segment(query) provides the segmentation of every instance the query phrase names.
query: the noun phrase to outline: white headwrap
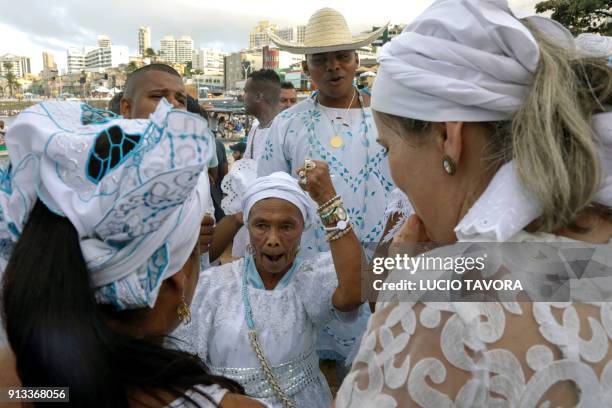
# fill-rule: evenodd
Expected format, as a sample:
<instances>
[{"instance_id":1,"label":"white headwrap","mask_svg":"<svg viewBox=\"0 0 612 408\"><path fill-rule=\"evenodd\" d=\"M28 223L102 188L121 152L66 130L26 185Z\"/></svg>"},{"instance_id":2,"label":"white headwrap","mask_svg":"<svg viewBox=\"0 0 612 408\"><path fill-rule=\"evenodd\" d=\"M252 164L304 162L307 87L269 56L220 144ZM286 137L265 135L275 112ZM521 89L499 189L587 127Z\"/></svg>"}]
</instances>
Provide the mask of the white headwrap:
<instances>
[{"instance_id":1,"label":"white headwrap","mask_svg":"<svg viewBox=\"0 0 612 408\"><path fill-rule=\"evenodd\" d=\"M380 66L372 94L372 108L377 111L409 118L432 122L462 121L473 122L507 120L520 108L532 82L539 60L539 46L528 28L510 11L506 0L438 0L414 21L405 28L404 32L383 47L379 58ZM511 163L507 163L496 175L482 196L455 229L460 240L484 235L493 240L504 241L522 229L541 214L539 204L525 192ZM612 119L609 113L593 116L593 128L601 141L600 152L604 173L604 183L595 200L603 204L612 205ZM553 38L556 43L570 48L574 46L571 34L558 23L540 16L525 18L545 35Z\"/></svg>"},{"instance_id":2,"label":"white headwrap","mask_svg":"<svg viewBox=\"0 0 612 408\"><path fill-rule=\"evenodd\" d=\"M242 200L243 215L245 224L247 223L250 210L257 202L267 198L279 198L288 201L296 206L302 214L305 224L304 229L308 228L311 224L314 218L314 212L315 204L299 185L296 179L284 172L276 172L267 176L258 178L252 183L244 193Z\"/></svg>"},{"instance_id":3,"label":"white headwrap","mask_svg":"<svg viewBox=\"0 0 612 408\"><path fill-rule=\"evenodd\" d=\"M10 172L4 172L0 186L0 240L9 248L19 237L38 197L51 211L69 219L78 233L80 244L99 302L113 304L120 309L154 306L162 281L181 269L195 246L204 212L212 206L206 172L200 177L215 153L214 144L202 119L186 112L174 110L164 99L148 120L126 120L77 102L46 102L27 109L16 119L6 137L12 167ZM4 270L10 254L10 248L1 255L0 270ZM105 150L95 149L96 145L107 145Z\"/></svg>"}]
</instances>

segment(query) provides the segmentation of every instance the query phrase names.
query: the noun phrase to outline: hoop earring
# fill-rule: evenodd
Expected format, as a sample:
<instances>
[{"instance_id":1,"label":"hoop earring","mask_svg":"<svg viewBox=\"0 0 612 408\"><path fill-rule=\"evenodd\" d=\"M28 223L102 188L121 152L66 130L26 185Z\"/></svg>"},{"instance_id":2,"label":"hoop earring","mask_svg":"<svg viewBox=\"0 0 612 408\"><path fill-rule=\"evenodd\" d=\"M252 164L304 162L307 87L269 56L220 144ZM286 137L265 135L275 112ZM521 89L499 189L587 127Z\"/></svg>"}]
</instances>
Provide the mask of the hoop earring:
<instances>
[{"instance_id":1,"label":"hoop earring","mask_svg":"<svg viewBox=\"0 0 612 408\"><path fill-rule=\"evenodd\" d=\"M181 300L177 308L177 314L179 321L185 324L186 325L190 323L191 321L191 316L190 307L186 304L184 294L181 296Z\"/></svg>"},{"instance_id":2,"label":"hoop earring","mask_svg":"<svg viewBox=\"0 0 612 408\"><path fill-rule=\"evenodd\" d=\"M445 154L442 159L443 159L443 167L446 172L450 175L454 175L456 172L456 164L453 160L452 158Z\"/></svg>"}]
</instances>

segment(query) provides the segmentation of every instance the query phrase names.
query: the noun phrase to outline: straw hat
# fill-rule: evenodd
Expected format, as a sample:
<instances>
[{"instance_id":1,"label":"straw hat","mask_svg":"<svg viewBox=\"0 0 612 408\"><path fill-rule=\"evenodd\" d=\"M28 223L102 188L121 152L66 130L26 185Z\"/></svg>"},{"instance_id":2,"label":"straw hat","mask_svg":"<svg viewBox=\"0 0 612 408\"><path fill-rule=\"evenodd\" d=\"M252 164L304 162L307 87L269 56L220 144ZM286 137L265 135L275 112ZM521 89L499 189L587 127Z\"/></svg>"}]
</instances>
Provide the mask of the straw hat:
<instances>
[{"instance_id":1,"label":"straw hat","mask_svg":"<svg viewBox=\"0 0 612 408\"><path fill-rule=\"evenodd\" d=\"M387 25L386 24L374 32L353 36L348 27L346 20L340 12L330 8L324 8L315 12L310 18L306 27L304 43L297 43L286 41L272 33L268 33L273 42L277 44L280 49L297 54L312 54L348 50L354 50L364 46L370 44L383 33Z\"/></svg>"}]
</instances>

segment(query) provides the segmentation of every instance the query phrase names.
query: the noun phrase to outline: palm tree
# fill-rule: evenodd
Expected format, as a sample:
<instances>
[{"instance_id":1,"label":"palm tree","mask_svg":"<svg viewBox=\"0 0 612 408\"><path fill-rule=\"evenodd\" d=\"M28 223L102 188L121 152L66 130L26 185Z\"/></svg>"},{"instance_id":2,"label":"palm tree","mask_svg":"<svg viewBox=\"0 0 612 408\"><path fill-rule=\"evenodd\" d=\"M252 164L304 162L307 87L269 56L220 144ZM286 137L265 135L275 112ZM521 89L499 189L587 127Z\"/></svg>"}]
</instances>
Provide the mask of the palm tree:
<instances>
[{"instance_id":1,"label":"palm tree","mask_svg":"<svg viewBox=\"0 0 612 408\"><path fill-rule=\"evenodd\" d=\"M5 62L3 65L6 71L5 77L7 81L7 85L9 89L9 95L12 99L14 89L18 84L16 77L13 73L12 71L13 65L11 62Z\"/></svg>"}]
</instances>

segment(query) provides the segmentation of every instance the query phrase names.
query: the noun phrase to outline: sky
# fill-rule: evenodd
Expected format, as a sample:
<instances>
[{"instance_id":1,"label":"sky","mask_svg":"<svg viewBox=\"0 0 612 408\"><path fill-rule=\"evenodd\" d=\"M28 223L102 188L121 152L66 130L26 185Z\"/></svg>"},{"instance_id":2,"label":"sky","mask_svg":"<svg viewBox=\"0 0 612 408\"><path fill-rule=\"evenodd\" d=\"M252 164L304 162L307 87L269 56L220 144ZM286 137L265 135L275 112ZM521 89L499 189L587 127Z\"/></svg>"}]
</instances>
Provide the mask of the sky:
<instances>
[{"instance_id":1,"label":"sky","mask_svg":"<svg viewBox=\"0 0 612 408\"><path fill-rule=\"evenodd\" d=\"M104 0L94 1L72 0L0 0L0 55L7 53L31 57L32 73L37 73L42 70L42 52L47 51L53 54L60 70L66 67L66 49L71 46L96 45L97 35L108 35L113 44L129 46L131 56L138 52L138 26L146 25L151 28L152 47L159 50L159 40L165 35L189 35L193 38L195 48L213 48L229 52L248 47L248 34L258 21L267 20L281 28L294 25L305 24L316 10L323 7L331 7L341 12L347 20L350 29L356 34L381 25L388 21L392 23L408 23L422 12L434 0L412 0L408 1L388 0L233 0ZM532 13L536 0L510 0L511 7Z\"/></svg>"}]
</instances>

